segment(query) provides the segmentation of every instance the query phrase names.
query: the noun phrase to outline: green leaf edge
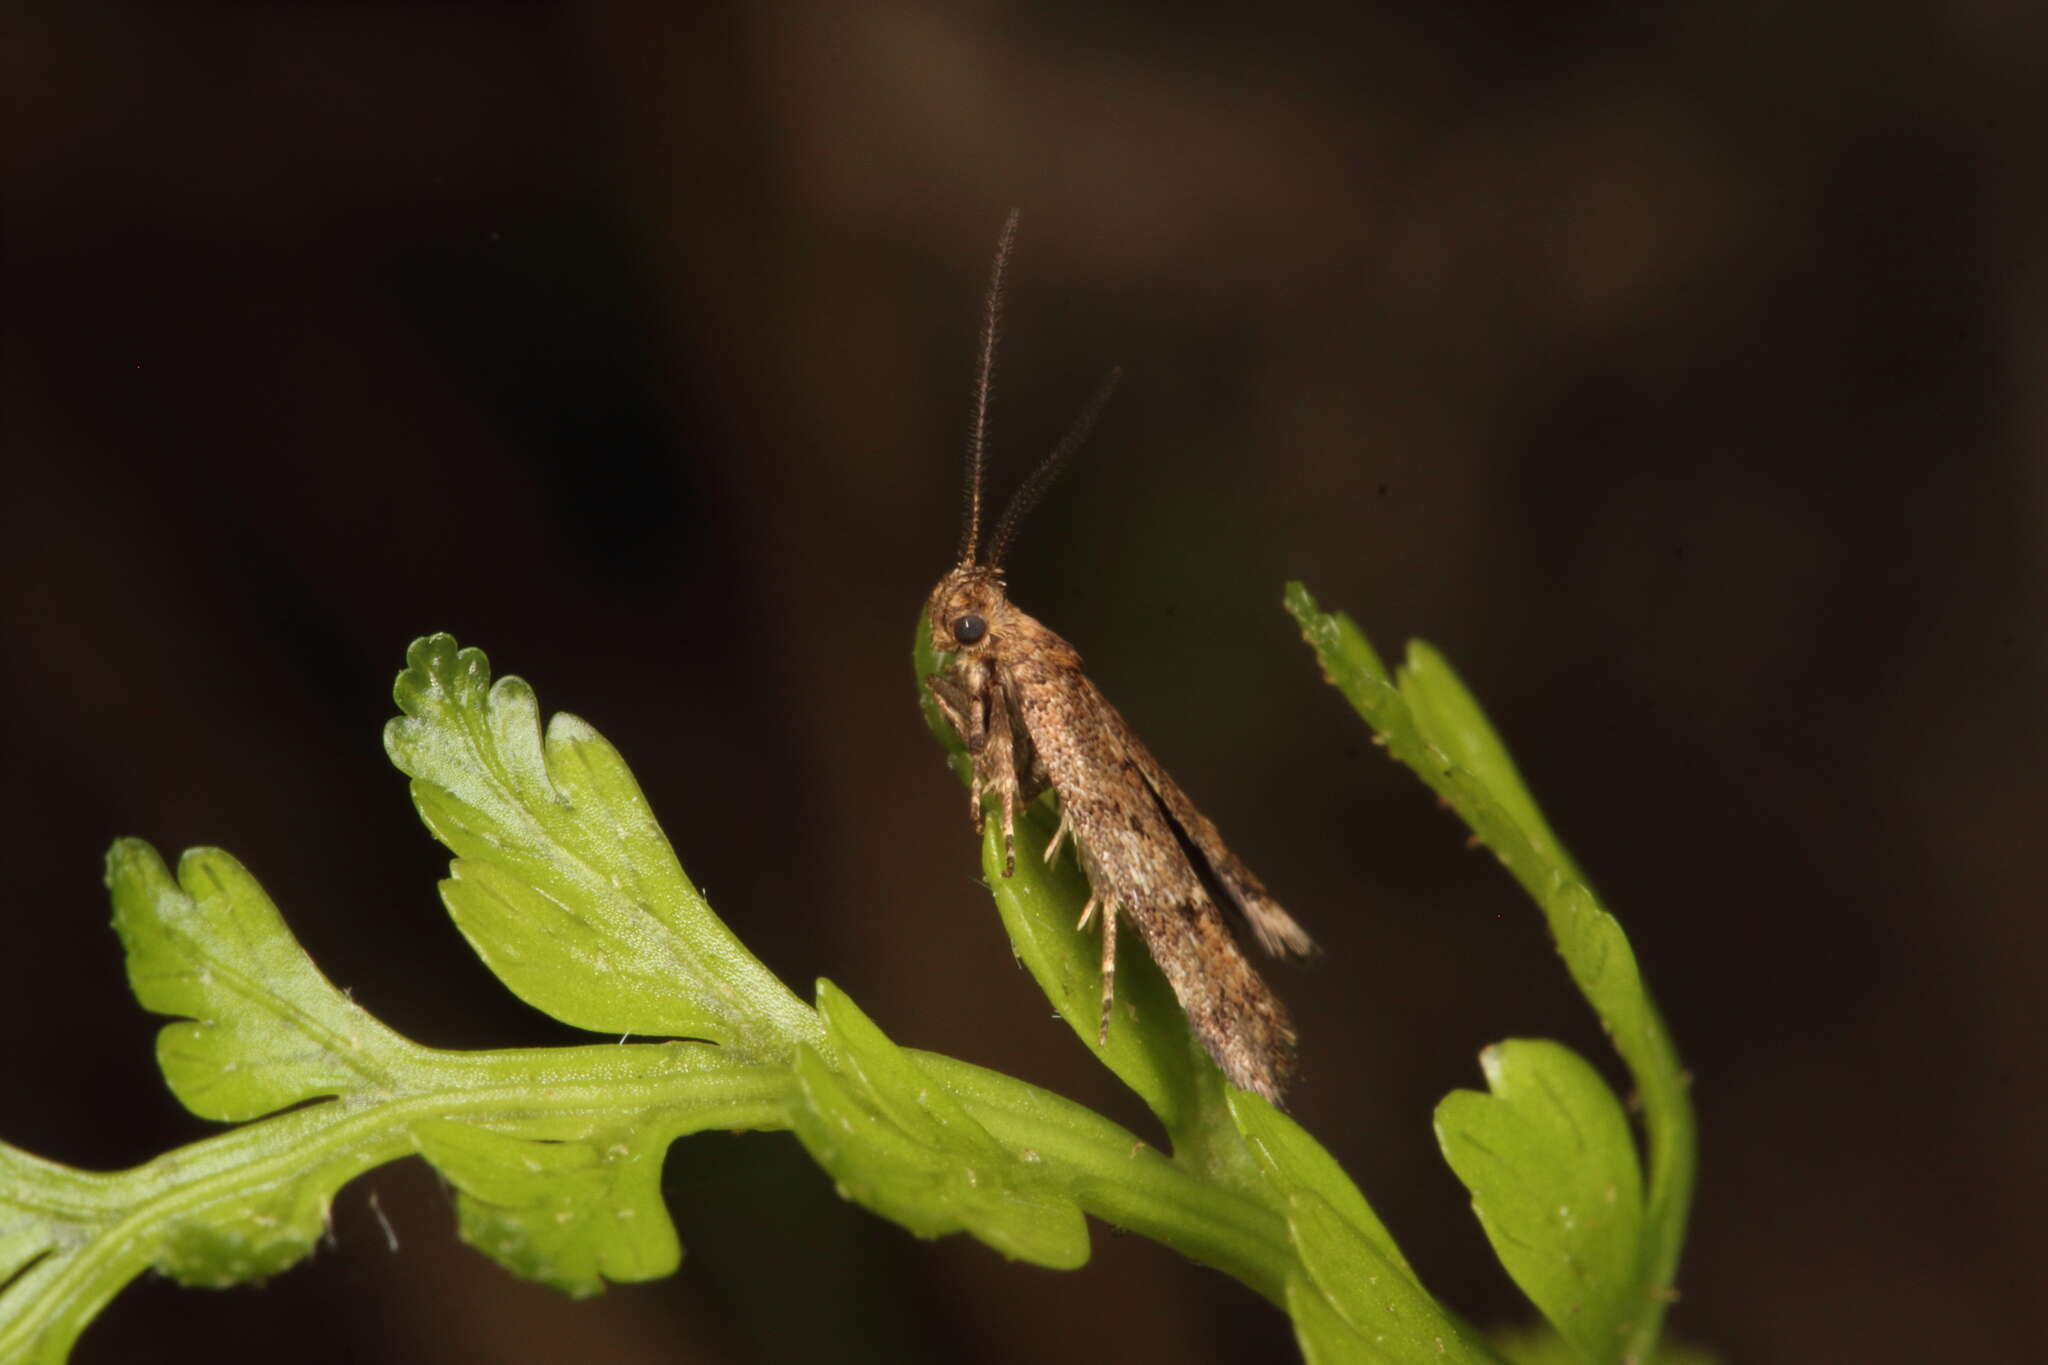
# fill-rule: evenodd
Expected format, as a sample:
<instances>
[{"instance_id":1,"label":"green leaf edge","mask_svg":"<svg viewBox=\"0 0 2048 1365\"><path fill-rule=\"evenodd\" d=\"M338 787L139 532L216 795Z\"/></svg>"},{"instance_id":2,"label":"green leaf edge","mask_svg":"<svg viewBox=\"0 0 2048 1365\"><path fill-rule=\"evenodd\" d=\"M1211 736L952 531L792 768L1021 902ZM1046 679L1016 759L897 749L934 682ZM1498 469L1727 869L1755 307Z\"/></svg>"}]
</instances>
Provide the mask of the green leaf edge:
<instances>
[{"instance_id":1,"label":"green leaf edge","mask_svg":"<svg viewBox=\"0 0 2048 1365\"><path fill-rule=\"evenodd\" d=\"M1292 1123L1266 1105L1266 1117L1253 1112L1261 1102L1214 1082L1212 1093L1225 1101L1221 1107L1206 1101L1202 1071L1177 1076L1177 1056L1194 1046L1189 1041L1151 1050L1151 1076L1129 1056L1111 1061L1146 1081L1141 1091L1173 1133L1175 1156L1165 1156L1116 1126L1047 1092L952 1059L907 1050L896 1053L961 1100L963 1110L1013 1157L1045 1165L1052 1184L1065 1183L1080 1209L1168 1244L1241 1280L1276 1303L1298 1302L1306 1292L1340 1321L1329 1287L1318 1283L1297 1258L1303 1217L1337 1228L1346 1254L1363 1251L1410 1280L1412 1275L1352 1184L1312 1140L1301 1134L1302 1145L1284 1160L1275 1158L1272 1123ZM375 1114L328 1102L253 1122L126 1172L102 1174L70 1170L0 1144L0 1170L10 1175L6 1198L0 1198L0 1281L14 1277L0 1293L0 1358L13 1358L62 1360L76 1334L113 1293L150 1263L150 1228L160 1233L179 1212L233 1201L238 1172L260 1169L271 1177L280 1163L273 1152L300 1153L311 1147L326 1151L318 1210L324 1221L326 1201L352 1175L418 1146L404 1119L379 1130ZM1527 886L1530 868L1547 868L1559 885L1552 889L1561 909L1539 896L1555 926L1560 918L1590 921L1596 943L1604 915L1581 882L1565 881L1571 865L1529 801L1481 714L1440 659L1418 646L1396 692L1361 635L1343 617L1322 617L1299 584L1289 587L1288 602L1331 677L1397 752L1456 808L1465 792L1445 792L1428 769L1436 766L1443 784L1455 786L1460 773L1452 755L1509 778L1510 800L1493 799L1501 830L1490 842ZM798 1059L781 1066L752 1061L744 1063L745 1083L721 1096L721 1117L703 1124L678 1126L670 1139L703 1126L770 1128L794 1125L788 1110L801 1099L795 1068L804 1054L823 1059L819 1036L832 1032L731 938L735 960L765 977L766 1013ZM739 1054L743 1049L720 1049L682 1043L467 1054L435 1053L385 1032L389 1049L435 1060L444 1069L470 1067L503 1083L507 1067L520 1078L512 1084L478 1087L493 1094L467 1096L490 1124L517 1126L504 1112L509 1094L527 1095L536 1059L558 1079L574 1084L575 1062L592 1064L587 1080L610 1106L617 1096L605 1087L616 1080L597 1054L614 1063L619 1052ZM76 1267L51 1252L64 1237L37 1238L70 1227L73 1251L94 1241L74 1236L85 1214L121 1208L122 1256L106 1255L106 1238L100 1238L99 1274L71 1275L71 1295L55 1295L55 1312L18 1313L26 1297L50 1306L49 1282ZM1679 1134L1666 1130L1661 1145L1652 1118L1652 1203L1661 1173L1667 1206L1674 1197L1673 1174L1683 1175L1675 1231L1668 1215L1663 1223L1673 1240L1672 1265L1690 1183L1690 1115ZM481 652L460 650L446 635L417 640L408 654L409 670L425 658L469 670L480 685L489 678ZM1388 695L1399 701L1411 686L1419 688L1421 725L1410 724L1414 755L1402 754L1397 731L1380 728L1368 706L1388 711ZM1685 1105L1682 1078L1671 1058L1662 1090L1645 1082L1628 1047L1617 1038L1651 1109L1675 1095ZM1155 1044L1186 1028L1176 1012L1145 1009L1133 1029ZM558 714L543 742L550 747L604 741L576 718ZM1578 962L1566 951L1577 981L1589 962L1586 978L1612 992L1613 955L1582 954ZM1432 1304L1452 1342L1463 1336L1471 1359L1496 1359L1460 1325ZM1467 821L1486 836L1483 787ZM929 670L928 635L920 631L920 677ZM1087 1043L1080 1008L1062 1011ZM516 701L525 684L506 678L498 686ZM1305 1333L1302 1345L1312 1358L1374 1358L1318 1354ZM984 841L984 868L993 874L992 839ZM1055 1259L1076 1264L1070 1238ZM38 1197L69 1215L69 1221L37 1206ZM1534 857L1514 858L1516 834ZM560 1116L535 1121L542 1130L560 1127ZM189 1178L202 1169L212 1177L209 1185ZM1617 927L1611 931L1624 956L1628 948ZM1649 1009L1638 978L1634 982L1643 1010ZM1346 651L1335 665L1327 645ZM934 731L949 742L950 729L937 724ZM629 785L623 763L605 746ZM829 983L820 983L820 1001L829 997ZM1288 1211L1275 1213L1276 1191ZM327 1130L344 1128L348 1135L338 1140ZM1633 956L1624 957L1627 973L1633 977ZM124 840L115 853L140 846ZM886 1067L901 1082L902 1068Z\"/></svg>"},{"instance_id":2,"label":"green leaf edge","mask_svg":"<svg viewBox=\"0 0 2048 1365\"><path fill-rule=\"evenodd\" d=\"M286 1080L226 1096L185 1049L164 1048L168 1078L197 1112L248 1121L124 1172L79 1171L0 1145L0 1359L60 1362L96 1312L133 1277L152 1267L192 1284L258 1280L296 1263L326 1233L329 1202L354 1175L407 1154L439 1158L457 1192L463 1236L511 1269L581 1296L610 1281L667 1274L682 1253L664 1207L657 1230L626 1246L563 1259L501 1244L520 1218L581 1213L570 1203L492 1204L492 1151L546 1152L584 1174L603 1166L606 1135L639 1135L624 1152L638 1161L689 1131L794 1129L806 1103L803 1068L857 1082L853 1099L891 1117L907 1135L1024 1171L1034 1200L1023 1237L996 1225L965 1227L1007 1255L1067 1267L1086 1258L1084 1212L1166 1244L1280 1302L1297 1268L1283 1215L1220 1102L1181 1123L1182 1140L1171 1157L1113 1123L1040 1089L951 1058L896 1047L823 981L816 1012L768 976L766 1027L725 1046L685 1041L459 1053L423 1047L387 1029L354 1005L313 967L254 878L219 850L195 850L179 863L183 874L233 882L242 901L221 911L251 920L258 987L165 996L163 970L139 970L163 942L183 942L192 976L212 974L218 936L188 922L206 897L176 882L147 843L122 839L108 854L124 941L134 955L141 999L188 1015L161 1030L167 1039L253 1012L296 1022L263 1038L305 1043L308 1020L324 1039L310 1065L275 1068ZM444 719L479 742L532 744L544 766L500 779L534 803L557 800L546 762L619 763L614 785L641 799L614 751L584 723L558 714L542 735L524 683L490 679L484 656L440 635L414 642L407 670L441 669L437 686L466 698L468 712ZM445 766L410 758L417 802L438 835L468 816L435 803ZM1178 1010L1145 1007L1141 1026L1190 1051ZM1220 1083L1167 1076L1190 1097L1222 1094ZM693 912L712 916L675 867ZM628 1203L648 1217L648 1181ZM730 935L716 920L683 931ZM767 972L740 948L742 971ZM486 1154L481 1171L463 1169L475 1150ZM255 1111L296 1103L303 1107L255 1118Z\"/></svg>"},{"instance_id":3,"label":"green leaf edge","mask_svg":"<svg viewBox=\"0 0 2048 1365\"><path fill-rule=\"evenodd\" d=\"M1569 1048L1547 1039L1511 1039L1484 1049L1480 1058L1490 1093L1454 1091L1437 1106L1435 1128L1444 1156L1472 1195L1472 1206L1501 1263L1554 1328L1588 1360L1611 1360L1632 1337L1650 1301L1641 1293L1642 1195L1638 1154L1627 1115L1597 1071Z\"/></svg>"},{"instance_id":4,"label":"green leaf edge","mask_svg":"<svg viewBox=\"0 0 2048 1365\"><path fill-rule=\"evenodd\" d=\"M1616 1350L1615 1359L1650 1359L1671 1300L1697 1173L1697 1136L1686 1073L1645 985L1629 942L1547 825L1484 712L1441 655L1425 643L1412 641L1402 670L1391 676L1356 624L1344 613L1325 613L1300 582L1290 582L1283 600L1330 681L1372 729L1390 756L1412 769L1497 857L1539 906L1572 979L1592 1007L1630 1072L1640 1099L1647 1149L1640 1292L1649 1305L1634 1333Z\"/></svg>"}]
</instances>

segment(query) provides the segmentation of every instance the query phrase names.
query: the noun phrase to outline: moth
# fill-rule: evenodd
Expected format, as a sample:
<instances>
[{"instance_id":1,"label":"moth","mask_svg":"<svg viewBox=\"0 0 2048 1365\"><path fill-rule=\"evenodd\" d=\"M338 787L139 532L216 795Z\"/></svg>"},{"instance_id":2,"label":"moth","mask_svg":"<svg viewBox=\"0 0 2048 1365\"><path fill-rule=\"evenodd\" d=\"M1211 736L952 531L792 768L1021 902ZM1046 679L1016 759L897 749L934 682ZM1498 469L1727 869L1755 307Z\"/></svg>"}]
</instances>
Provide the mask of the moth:
<instances>
[{"instance_id":1,"label":"moth","mask_svg":"<svg viewBox=\"0 0 2048 1365\"><path fill-rule=\"evenodd\" d=\"M933 650L947 659L926 684L972 760L970 800L974 829L982 831L984 797L996 798L1008 877L1015 871L1015 813L1050 786L1057 799L1059 826L1044 855L1049 863L1070 842L1091 889L1079 926L1100 921L1102 1002L1098 1041L1106 1043L1111 1018L1119 920L1134 925L1187 1015L1194 1033L1231 1082L1277 1103L1294 1068L1296 1034L1285 1009L1248 960L1225 919L1224 906L1236 912L1269 953L1305 955L1315 950L1310 937L1276 902L1083 671L1081 656L1067 641L1008 601L1002 566L1018 524L1084 441L1120 377L1113 370L1056 449L1027 477L1002 514L984 550L981 538L987 421L1006 270L1018 222L1013 211L999 240L983 312L966 465L966 496L958 560L928 597L927 612Z\"/></svg>"}]
</instances>

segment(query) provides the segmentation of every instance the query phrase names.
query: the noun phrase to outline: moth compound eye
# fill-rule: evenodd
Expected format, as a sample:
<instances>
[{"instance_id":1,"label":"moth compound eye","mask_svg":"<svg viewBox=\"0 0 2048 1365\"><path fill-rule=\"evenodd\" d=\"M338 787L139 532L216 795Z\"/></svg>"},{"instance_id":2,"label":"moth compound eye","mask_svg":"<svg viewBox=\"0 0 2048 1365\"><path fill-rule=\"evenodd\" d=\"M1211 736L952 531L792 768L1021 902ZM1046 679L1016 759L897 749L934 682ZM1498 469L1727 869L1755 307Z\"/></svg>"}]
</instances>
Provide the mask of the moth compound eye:
<instances>
[{"instance_id":1,"label":"moth compound eye","mask_svg":"<svg viewBox=\"0 0 2048 1365\"><path fill-rule=\"evenodd\" d=\"M957 642L962 645L971 645L981 640L987 632L987 623L980 615L969 613L956 618L952 624L952 632Z\"/></svg>"}]
</instances>

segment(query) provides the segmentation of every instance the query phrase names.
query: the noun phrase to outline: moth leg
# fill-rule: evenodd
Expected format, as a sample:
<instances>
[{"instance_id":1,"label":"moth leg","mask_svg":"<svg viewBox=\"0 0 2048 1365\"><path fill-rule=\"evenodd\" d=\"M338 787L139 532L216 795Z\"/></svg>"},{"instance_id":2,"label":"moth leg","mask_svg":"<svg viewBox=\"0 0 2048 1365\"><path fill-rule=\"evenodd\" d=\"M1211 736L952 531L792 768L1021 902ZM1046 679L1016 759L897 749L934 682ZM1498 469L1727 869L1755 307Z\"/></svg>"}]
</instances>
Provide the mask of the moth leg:
<instances>
[{"instance_id":1,"label":"moth leg","mask_svg":"<svg viewBox=\"0 0 2048 1365\"><path fill-rule=\"evenodd\" d=\"M1092 894L1083 909L1076 926L1077 930L1085 930L1094 918L1098 908L1098 898Z\"/></svg>"},{"instance_id":2,"label":"moth leg","mask_svg":"<svg viewBox=\"0 0 2048 1365\"><path fill-rule=\"evenodd\" d=\"M980 753L984 740L984 719L970 688L947 674L936 673L927 677L926 684L941 712L954 729L971 755Z\"/></svg>"},{"instance_id":3,"label":"moth leg","mask_svg":"<svg viewBox=\"0 0 2048 1365\"><path fill-rule=\"evenodd\" d=\"M1007 696L1001 687L991 683L986 692L988 713L982 752L977 759L977 777L985 773L983 790L994 792L1000 800L1001 826L1005 856L1004 877L1012 876L1015 863L1015 818L1020 786L1016 760L1014 723Z\"/></svg>"},{"instance_id":4,"label":"moth leg","mask_svg":"<svg viewBox=\"0 0 2048 1365\"><path fill-rule=\"evenodd\" d=\"M973 779L969 785L970 818L977 836L983 829L982 795L993 785L985 775L984 755L989 732L983 709L969 686L946 674L932 674L925 680L941 712L960 738L968 752L973 770Z\"/></svg>"},{"instance_id":5,"label":"moth leg","mask_svg":"<svg viewBox=\"0 0 2048 1365\"><path fill-rule=\"evenodd\" d=\"M1068 810L1065 804L1061 802L1058 825L1044 852L1044 860L1047 865L1053 865L1063 843L1072 834L1072 826ZM1086 921L1084 913L1084 926Z\"/></svg>"},{"instance_id":6,"label":"moth leg","mask_svg":"<svg viewBox=\"0 0 2048 1365\"><path fill-rule=\"evenodd\" d=\"M1113 1004L1117 930L1117 906L1115 900L1107 900L1103 902L1102 925L1101 979L1102 985L1101 1010L1098 1034L1098 1046L1106 1045Z\"/></svg>"}]
</instances>

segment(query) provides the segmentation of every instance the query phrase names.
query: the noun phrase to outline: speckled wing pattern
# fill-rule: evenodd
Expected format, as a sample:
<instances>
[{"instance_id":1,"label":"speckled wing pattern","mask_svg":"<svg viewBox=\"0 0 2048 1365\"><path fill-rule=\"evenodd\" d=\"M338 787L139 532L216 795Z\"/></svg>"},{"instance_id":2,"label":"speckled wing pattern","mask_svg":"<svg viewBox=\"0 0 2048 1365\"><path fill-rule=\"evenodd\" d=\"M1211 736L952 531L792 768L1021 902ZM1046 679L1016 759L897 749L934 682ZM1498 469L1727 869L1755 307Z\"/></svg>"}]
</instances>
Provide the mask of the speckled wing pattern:
<instances>
[{"instance_id":1,"label":"speckled wing pattern","mask_svg":"<svg viewBox=\"0 0 2048 1365\"><path fill-rule=\"evenodd\" d=\"M1119 913L1132 920L1184 1008L1194 1032L1233 1084L1278 1102L1294 1066L1295 1032L1283 1006L1249 963L1227 924L1211 887L1227 896L1269 951L1305 953L1314 947L1305 932L1282 910L1156 761L1079 665L1079 656L1054 633L1012 608L1007 623L1013 635L1043 633L1033 650L1005 650L996 666L999 684L1023 731L1013 761L1041 770L1058 797L1063 831L1070 832L1103 922L1104 1035L1113 993L1115 921Z\"/></svg>"}]
</instances>

